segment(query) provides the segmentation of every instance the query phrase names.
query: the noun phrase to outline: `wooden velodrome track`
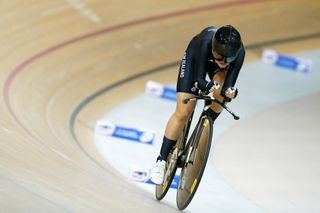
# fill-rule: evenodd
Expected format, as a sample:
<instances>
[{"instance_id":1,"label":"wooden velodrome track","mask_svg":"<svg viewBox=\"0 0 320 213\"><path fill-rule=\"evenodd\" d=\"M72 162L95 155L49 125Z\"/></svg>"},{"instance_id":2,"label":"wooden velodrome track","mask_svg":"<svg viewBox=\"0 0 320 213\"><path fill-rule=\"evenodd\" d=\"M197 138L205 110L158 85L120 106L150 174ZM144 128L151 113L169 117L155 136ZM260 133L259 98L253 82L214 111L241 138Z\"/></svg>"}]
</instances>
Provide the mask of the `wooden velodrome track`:
<instances>
[{"instance_id":1,"label":"wooden velodrome track","mask_svg":"<svg viewBox=\"0 0 320 213\"><path fill-rule=\"evenodd\" d=\"M295 0L279 1L211 1L207 0L195 1L101 1L97 0L29 1L0 1L1 19L0 48L1 60L0 84L2 89L0 111L0 212L176 212L176 210L154 200L153 196L134 186L112 169L100 156L93 143L93 129L97 119L126 99L143 92L145 81L151 77L163 83L172 83L176 77L177 64L190 38L206 26L230 23L237 27L242 34L247 50L246 62L259 58L261 48L271 47L286 53L312 49L320 46L320 2Z\"/></svg>"}]
</instances>

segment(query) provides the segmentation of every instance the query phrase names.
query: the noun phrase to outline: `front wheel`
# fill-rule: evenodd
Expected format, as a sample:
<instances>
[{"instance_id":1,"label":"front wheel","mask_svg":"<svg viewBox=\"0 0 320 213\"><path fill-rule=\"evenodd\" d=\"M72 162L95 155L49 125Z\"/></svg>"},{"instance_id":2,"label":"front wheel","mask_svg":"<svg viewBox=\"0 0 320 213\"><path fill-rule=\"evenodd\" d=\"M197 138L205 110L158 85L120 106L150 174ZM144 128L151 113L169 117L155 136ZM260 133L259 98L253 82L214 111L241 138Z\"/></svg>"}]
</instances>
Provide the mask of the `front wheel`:
<instances>
[{"instance_id":1,"label":"front wheel","mask_svg":"<svg viewBox=\"0 0 320 213\"><path fill-rule=\"evenodd\" d=\"M181 171L180 176L178 187L176 200L178 209L183 210L188 206L192 199L200 183L206 165L210 150L212 139L212 121L210 117L204 117L201 121L195 128L194 132L195 136L190 140L195 140L191 145L187 147L187 157L183 167Z\"/></svg>"},{"instance_id":2,"label":"front wheel","mask_svg":"<svg viewBox=\"0 0 320 213\"><path fill-rule=\"evenodd\" d=\"M181 135L177 141L176 144L168 156L165 171L164 180L163 184L159 185L156 185L155 195L157 200L160 200L164 198L170 187L175 175L179 163L181 161L180 156L181 152L184 148L185 143L188 135L190 125L192 120L193 114L193 112L190 117L183 130Z\"/></svg>"}]
</instances>

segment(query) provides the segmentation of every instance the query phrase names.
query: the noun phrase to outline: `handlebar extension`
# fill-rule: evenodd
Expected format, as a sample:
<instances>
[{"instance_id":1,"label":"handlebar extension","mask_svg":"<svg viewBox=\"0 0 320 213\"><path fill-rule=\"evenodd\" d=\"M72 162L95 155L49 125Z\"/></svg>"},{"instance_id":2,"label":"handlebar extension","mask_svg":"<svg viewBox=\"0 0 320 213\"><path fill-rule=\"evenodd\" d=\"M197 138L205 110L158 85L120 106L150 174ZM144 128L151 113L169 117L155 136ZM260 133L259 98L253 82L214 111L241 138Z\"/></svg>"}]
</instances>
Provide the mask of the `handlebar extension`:
<instances>
[{"instance_id":1,"label":"handlebar extension","mask_svg":"<svg viewBox=\"0 0 320 213\"><path fill-rule=\"evenodd\" d=\"M232 115L235 120L239 120L241 118L234 113L223 103L222 103L216 99L214 98L209 97L211 96L197 96L199 97L187 98L183 100L183 103L186 104L190 101L193 101L202 100L214 102L221 106L222 107L229 113Z\"/></svg>"}]
</instances>

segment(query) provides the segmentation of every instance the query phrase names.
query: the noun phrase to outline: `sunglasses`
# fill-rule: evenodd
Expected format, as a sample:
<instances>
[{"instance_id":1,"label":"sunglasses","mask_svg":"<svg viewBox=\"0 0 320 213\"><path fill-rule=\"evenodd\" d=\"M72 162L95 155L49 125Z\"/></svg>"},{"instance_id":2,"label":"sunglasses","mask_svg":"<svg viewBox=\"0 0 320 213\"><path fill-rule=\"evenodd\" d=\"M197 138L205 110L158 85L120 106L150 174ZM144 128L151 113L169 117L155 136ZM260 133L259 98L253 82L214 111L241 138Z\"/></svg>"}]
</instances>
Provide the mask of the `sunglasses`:
<instances>
[{"instance_id":1,"label":"sunglasses","mask_svg":"<svg viewBox=\"0 0 320 213\"><path fill-rule=\"evenodd\" d=\"M214 51L212 51L213 56L215 60L227 63L230 63L236 59L236 56L230 57L226 57L221 55Z\"/></svg>"}]
</instances>

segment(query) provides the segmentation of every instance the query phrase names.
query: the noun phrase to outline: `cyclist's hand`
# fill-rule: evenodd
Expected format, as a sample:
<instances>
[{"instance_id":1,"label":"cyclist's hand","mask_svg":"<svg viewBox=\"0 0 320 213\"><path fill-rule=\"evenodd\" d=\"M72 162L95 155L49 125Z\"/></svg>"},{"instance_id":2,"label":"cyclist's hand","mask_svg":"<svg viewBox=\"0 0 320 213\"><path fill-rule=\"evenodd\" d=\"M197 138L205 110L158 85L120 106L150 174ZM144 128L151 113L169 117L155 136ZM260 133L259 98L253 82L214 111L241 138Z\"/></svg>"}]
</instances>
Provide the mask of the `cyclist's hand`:
<instances>
[{"instance_id":1,"label":"cyclist's hand","mask_svg":"<svg viewBox=\"0 0 320 213\"><path fill-rule=\"evenodd\" d=\"M233 87L228 88L225 92L225 96L231 99L237 98L236 97L238 93L238 89Z\"/></svg>"},{"instance_id":2,"label":"cyclist's hand","mask_svg":"<svg viewBox=\"0 0 320 213\"><path fill-rule=\"evenodd\" d=\"M220 88L220 84L216 81L213 80L209 82L208 83L206 86L206 90L210 92L210 93L214 93L216 91Z\"/></svg>"},{"instance_id":3,"label":"cyclist's hand","mask_svg":"<svg viewBox=\"0 0 320 213\"><path fill-rule=\"evenodd\" d=\"M206 93L211 93L219 89L221 85L216 81L213 80L209 82L206 85L204 90L202 91ZM198 82L194 82L196 83L194 84L197 89L199 89L198 84Z\"/></svg>"}]
</instances>

